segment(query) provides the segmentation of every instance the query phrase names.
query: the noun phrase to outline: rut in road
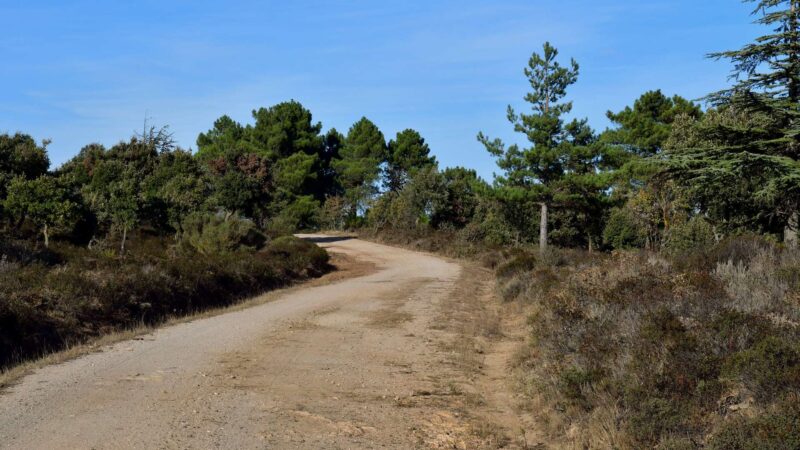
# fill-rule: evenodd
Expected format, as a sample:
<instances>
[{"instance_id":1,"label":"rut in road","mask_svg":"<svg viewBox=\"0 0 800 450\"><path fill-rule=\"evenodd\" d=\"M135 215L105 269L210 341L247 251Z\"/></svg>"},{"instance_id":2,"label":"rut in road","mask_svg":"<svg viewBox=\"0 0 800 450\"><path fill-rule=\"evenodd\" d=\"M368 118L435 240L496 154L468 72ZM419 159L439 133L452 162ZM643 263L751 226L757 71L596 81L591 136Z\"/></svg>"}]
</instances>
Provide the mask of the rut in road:
<instances>
[{"instance_id":1,"label":"rut in road","mask_svg":"<svg viewBox=\"0 0 800 450\"><path fill-rule=\"evenodd\" d=\"M138 339L117 343L100 352L37 370L0 396L0 448L374 448L465 447L493 446L494 441L474 436L469 410L480 408L481 402L465 394L462 384L468 382L444 344L458 337L436 321L442 321L442 305L453 296L465 268L436 257L352 239L321 239L324 248L375 264L373 273L318 286L302 286L282 292L273 300L253 307L166 327Z\"/></svg>"}]
</instances>

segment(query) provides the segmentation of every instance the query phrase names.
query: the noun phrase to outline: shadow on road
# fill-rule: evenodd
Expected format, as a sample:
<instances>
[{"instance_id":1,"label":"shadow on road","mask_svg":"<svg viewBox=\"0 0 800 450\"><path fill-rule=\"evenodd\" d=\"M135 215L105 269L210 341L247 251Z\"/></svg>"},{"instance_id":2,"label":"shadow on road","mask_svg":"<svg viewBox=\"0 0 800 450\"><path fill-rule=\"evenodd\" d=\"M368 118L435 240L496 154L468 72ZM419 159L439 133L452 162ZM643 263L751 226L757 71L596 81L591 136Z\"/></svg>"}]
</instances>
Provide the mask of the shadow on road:
<instances>
[{"instance_id":1,"label":"shadow on road","mask_svg":"<svg viewBox=\"0 0 800 450\"><path fill-rule=\"evenodd\" d=\"M308 241L316 243L329 243L350 240L356 238L353 236L302 236L301 238Z\"/></svg>"}]
</instances>

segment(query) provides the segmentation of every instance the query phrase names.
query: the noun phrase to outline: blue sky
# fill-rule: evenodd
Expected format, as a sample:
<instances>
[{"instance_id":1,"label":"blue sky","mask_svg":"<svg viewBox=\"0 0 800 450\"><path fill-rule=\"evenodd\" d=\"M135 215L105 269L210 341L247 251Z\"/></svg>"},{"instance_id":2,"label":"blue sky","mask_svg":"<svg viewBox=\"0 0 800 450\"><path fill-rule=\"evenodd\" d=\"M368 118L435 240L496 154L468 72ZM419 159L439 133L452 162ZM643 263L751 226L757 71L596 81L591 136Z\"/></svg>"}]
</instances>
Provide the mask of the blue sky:
<instances>
[{"instance_id":1,"label":"blue sky","mask_svg":"<svg viewBox=\"0 0 800 450\"><path fill-rule=\"evenodd\" d=\"M751 24L750 5L734 0L594 0L475 1L471 0L335 1L18 1L0 0L0 62L0 132L26 131L37 139L53 139L49 149L54 166L70 158L84 145L96 141L110 146L141 128L146 115L154 124L170 126L181 146L195 148L195 138L223 113L248 124L252 109L290 99L301 101L326 128L335 127L344 133L361 115L370 118L390 137L406 127L420 130L443 166L461 165L474 168L490 179L495 165L475 138L478 131L512 141L516 139L504 117L508 103L520 108L527 86L522 71L530 55L549 39L564 58L573 57L581 64L581 77L569 94L576 116L589 118L596 130L608 126L604 111L622 109L647 89L657 89L695 99L727 85L728 63L705 60L705 53L739 47L763 30Z\"/></svg>"}]
</instances>

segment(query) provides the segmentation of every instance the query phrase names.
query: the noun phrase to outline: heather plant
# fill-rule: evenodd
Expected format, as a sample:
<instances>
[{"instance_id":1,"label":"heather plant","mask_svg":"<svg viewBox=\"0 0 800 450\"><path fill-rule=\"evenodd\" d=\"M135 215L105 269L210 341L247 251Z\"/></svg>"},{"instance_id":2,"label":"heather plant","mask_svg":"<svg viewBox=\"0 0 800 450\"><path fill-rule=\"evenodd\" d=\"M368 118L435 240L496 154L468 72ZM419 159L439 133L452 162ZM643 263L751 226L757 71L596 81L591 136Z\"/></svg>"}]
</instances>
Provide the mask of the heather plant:
<instances>
[{"instance_id":1,"label":"heather plant","mask_svg":"<svg viewBox=\"0 0 800 450\"><path fill-rule=\"evenodd\" d=\"M532 412L545 411L540 417L550 424L552 437L564 447L603 448L602 443L614 442L617 448L687 448L688 443L710 441L714 449L735 441L733 448L773 448L777 440L763 437L760 431L771 430L791 440L792 434L777 430L797 417L786 401L800 394L800 332L797 272L799 252L776 246L764 240L743 235L683 256L696 262L689 266L673 262L673 258L644 252L624 252L600 256L561 251L559 256L542 257L537 253L521 251L506 253L507 260L497 266L498 288L503 298L530 304L531 351L522 355L517 368L520 386L527 397ZM742 424L740 428L729 426L732 420Z\"/></svg>"}]
</instances>

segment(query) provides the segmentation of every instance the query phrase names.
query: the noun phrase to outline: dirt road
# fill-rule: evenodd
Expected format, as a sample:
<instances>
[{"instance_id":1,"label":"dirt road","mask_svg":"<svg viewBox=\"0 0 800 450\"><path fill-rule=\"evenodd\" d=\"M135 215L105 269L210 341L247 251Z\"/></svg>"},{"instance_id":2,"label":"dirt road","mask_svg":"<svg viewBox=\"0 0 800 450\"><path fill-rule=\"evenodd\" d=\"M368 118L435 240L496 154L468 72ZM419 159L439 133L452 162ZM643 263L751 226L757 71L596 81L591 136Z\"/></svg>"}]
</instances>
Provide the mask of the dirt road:
<instances>
[{"instance_id":1,"label":"dirt road","mask_svg":"<svg viewBox=\"0 0 800 450\"><path fill-rule=\"evenodd\" d=\"M498 329L478 295L487 295L486 277L439 258L358 240L330 240L320 244L333 251L375 264L370 274L319 285L290 289L259 305L164 328L137 339L118 343L97 352L67 362L38 369L0 395L0 448L50 449L81 448L468 448L512 443L501 424L476 431L474 424L483 408L489 416L503 415L503 406L489 405L479 390L484 358ZM464 299L473 298L471 319L453 315L470 313Z\"/></svg>"}]
</instances>

